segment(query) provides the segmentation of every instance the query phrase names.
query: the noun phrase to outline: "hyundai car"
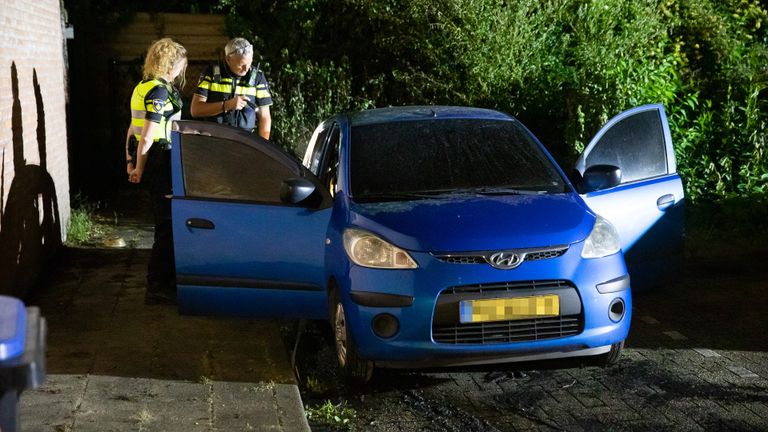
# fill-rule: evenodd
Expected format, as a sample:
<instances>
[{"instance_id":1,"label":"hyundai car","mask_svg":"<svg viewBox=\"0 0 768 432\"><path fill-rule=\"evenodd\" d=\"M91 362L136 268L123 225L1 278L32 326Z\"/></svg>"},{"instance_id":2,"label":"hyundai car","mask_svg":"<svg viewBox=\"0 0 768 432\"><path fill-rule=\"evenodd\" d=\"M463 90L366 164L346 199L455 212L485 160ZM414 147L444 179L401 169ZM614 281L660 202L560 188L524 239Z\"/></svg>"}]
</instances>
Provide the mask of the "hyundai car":
<instances>
[{"instance_id":1,"label":"hyundai car","mask_svg":"<svg viewBox=\"0 0 768 432\"><path fill-rule=\"evenodd\" d=\"M609 363L616 360L628 335L631 319L633 274L624 256L643 243L649 252L637 254L663 265L665 245L672 242L668 232L685 200L663 105L635 107L612 118L586 147L572 169L564 171L532 133L515 117L489 109L441 106L391 107L337 115L321 123L313 133L302 159L251 133L207 122L177 121L174 126L172 153L173 190L172 211L179 308L182 313L238 316L329 319L339 364L348 377L367 381L376 367L399 368L436 367L586 357ZM639 277L649 274L648 262L637 267Z\"/></svg>"}]
</instances>

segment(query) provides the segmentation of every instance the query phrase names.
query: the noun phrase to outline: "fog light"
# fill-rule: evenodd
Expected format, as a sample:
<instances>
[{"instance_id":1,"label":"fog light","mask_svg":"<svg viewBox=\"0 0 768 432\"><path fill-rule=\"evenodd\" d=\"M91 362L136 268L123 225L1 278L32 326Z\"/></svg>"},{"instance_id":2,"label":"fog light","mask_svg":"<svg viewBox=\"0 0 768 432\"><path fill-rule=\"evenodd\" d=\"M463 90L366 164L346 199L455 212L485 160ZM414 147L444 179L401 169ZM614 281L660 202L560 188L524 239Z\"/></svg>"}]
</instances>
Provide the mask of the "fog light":
<instances>
[{"instance_id":1,"label":"fog light","mask_svg":"<svg viewBox=\"0 0 768 432\"><path fill-rule=\"evenodd\" d=\"M399 330L399 321L392 315L387 313L383 313L375 316L372 322L372 327L375 334L382 338L392 338Z\"/></svg>"},{"instance_id":2,"label":"fog light","mask_svg":"<svg viewBox=\"0 0 768 432\"><path fill-rule=\"evenodd\" d=\"M612 301L609 307L609 315L610 319L614 322L618 322L624 317L625 311L625 305L622 299L618 298Z\"/></svg>"}]
</instances>

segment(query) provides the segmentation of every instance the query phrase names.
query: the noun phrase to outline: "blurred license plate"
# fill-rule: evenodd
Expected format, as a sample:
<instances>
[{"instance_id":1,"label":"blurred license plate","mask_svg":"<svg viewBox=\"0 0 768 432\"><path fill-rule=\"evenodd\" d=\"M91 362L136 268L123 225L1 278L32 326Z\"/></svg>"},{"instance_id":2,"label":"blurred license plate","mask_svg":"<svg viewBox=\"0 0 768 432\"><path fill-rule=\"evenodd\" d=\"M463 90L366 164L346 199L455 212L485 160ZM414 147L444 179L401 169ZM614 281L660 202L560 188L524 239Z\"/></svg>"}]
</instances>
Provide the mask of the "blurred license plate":
<instances>
[{"instance_id":1,"label":"blurred license plate","mask_svg":"<svg viewBox=\"0 0 768 432\"><path fill-rule=\"evenodd\" d=\"M460 302L460 323L470 323L526 319L542 317L560 316L559 295L544 295L542 296L534 296L496 299L466 300Z\"/></svg>"}]
</instances>

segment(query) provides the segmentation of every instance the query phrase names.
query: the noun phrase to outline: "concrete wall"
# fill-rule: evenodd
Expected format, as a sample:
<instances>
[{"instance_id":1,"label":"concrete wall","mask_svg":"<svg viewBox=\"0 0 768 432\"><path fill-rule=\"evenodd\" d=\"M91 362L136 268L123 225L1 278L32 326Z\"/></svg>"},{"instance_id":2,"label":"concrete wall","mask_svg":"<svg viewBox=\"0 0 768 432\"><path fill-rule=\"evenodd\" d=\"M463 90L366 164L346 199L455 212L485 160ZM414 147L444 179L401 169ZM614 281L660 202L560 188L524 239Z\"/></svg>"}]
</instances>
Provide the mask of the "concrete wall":
<instances>
[{"instance_id":1,"label":"concrete wall","mask_svg":"<svg viewBox=\"0 0 768 432\"><path fill-rule=\"evenodd\" d=\"M60 4L59 0L2 0L0 17L0 212L0 293L20 294L35 283L37 277L61 244L70 215L68 154L67 150L64 47Z\"/></svg>"}]
</instances>

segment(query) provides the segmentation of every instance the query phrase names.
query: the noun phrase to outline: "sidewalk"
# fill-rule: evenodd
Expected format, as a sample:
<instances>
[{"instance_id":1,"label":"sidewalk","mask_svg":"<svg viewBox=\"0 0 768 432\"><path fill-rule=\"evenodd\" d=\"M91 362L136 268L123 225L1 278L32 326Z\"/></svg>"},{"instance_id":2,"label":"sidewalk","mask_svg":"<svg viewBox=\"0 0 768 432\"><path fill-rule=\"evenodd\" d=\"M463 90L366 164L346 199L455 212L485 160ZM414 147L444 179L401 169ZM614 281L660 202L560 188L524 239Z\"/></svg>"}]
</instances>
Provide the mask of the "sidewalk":
<instances>
[{"instance_id":1,"label":"sidewalk","mask_svg":"<svg viewBox=\"0 0 768 432\"><path fill-rule=\"evenodd\" d=\"M29 302L39 305L48 323L48 381L41 389L22 393L20 410L23 431L83 432L88 431L305 431L309 430L286 348L282 341L277 323L273 321L180 316L174 306L145 306L143 302L146 267L153 229L144 216L117 213L111 230L129 245L124 248L101 248L65 249L49 284Z\"/></svg>"}]
</instances>

